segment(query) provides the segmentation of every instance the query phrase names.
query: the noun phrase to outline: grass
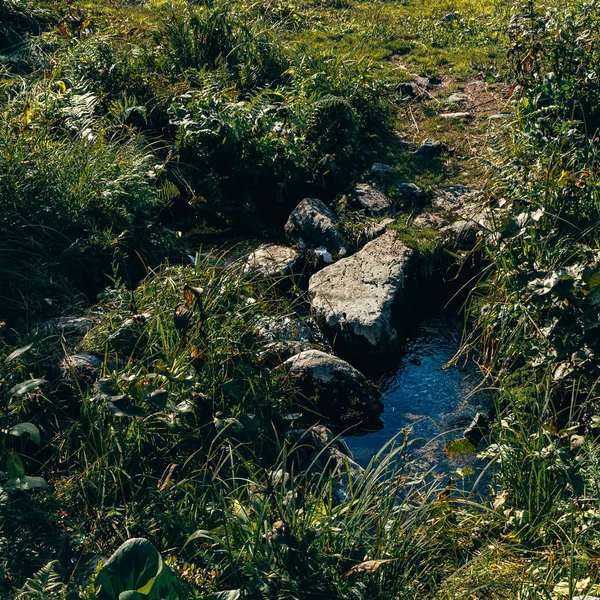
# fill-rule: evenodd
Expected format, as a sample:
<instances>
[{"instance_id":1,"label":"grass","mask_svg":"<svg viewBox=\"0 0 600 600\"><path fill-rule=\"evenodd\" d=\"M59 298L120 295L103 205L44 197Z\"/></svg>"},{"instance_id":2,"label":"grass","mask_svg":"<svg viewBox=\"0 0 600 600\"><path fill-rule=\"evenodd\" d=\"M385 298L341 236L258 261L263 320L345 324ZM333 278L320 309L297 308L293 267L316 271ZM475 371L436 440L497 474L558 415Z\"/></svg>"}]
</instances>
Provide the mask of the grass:
<instances>
[{"instance_id":1,"label":"grass","mask_svg":"<svg viewBox=\"0 0 600 600\"><path fill-rule=\"evenodd\" d=\"M280 2L127 2L88 0L68 4L8 2L2 6L0 165L0 358L1 424L0 567L6 598L95 598L104 575L94 566L129 538L145 537L164 557L175 577L169 598L397 598L557 599L598 593L598 340L598 195L596 154L598 119L597 1L560 8L498 1ZM473 329L464 351L476 350L496 394L496 418L485 454L491 479L484 495L470 494L468 486L449 487L412 468L410 432L403 432L361 473L337 451L337 439L316 450L291 426L304 406L288 400L281 372L267 369L258 330L264 319L305 317L307 302L297 285L255 279L227 261L240 253L190 261L185 257L198 231L245 237L280 224L300 197L318 195L338 208L344 231L359 247L368 219L345 208L343 194L377 161L393 165L392 183L416 182L429 194L450 182L488 186L495 229L478 248L486 264L469 306ZM40 320L90 305L95 326L79 341L32 327ZM392 227L423 256L437 252L439 234L415 228L410 213L422 206L404 206ZM97 385L60 370L59 361L72 352L95 352L102 364ZM440 77L416 98L403 97L397 87L419 75ZM432 161L412 152L427 137L444 141L448 150ZM456 91L469 96L458 108L473 112L472 120L445 119L441 114L458 110L446 102ZM139 587L131 597L156 597L161 593Z\"/></svg>"}]
</instances>

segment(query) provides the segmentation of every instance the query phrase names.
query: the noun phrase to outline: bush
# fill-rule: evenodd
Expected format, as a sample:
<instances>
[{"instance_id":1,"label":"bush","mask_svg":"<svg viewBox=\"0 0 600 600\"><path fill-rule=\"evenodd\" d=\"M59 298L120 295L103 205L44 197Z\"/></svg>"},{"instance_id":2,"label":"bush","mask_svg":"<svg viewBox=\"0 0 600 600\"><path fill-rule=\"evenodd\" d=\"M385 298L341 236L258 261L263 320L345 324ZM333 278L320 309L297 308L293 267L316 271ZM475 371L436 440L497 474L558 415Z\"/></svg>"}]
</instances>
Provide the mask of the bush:
<instances>
[{"instance_id":1,"label":"bush","mask_svg":"<svg viewBox=\"0 0 600 600\"><path fill-rule=\"evenodd\" d=\"M94 117L93 108L94 96L67 96L52 102L51 90L47 89L42 96L32 96L13 104L11 119L0 127L0 144L3 150L0 157L0 253L2 260L0 279L6 309L12 311L23 308L23 303L34 309L44 295L62 287L61 280L66 277L80 290L93 293L105 284L104 276L120 246L140 244L151 236L153 219L160 205L158 193L153 181L160 167L150 148L140 139L119 140L111 137ZM38 114L37 104L43 106Z\"/></svg>"}]
</instances>

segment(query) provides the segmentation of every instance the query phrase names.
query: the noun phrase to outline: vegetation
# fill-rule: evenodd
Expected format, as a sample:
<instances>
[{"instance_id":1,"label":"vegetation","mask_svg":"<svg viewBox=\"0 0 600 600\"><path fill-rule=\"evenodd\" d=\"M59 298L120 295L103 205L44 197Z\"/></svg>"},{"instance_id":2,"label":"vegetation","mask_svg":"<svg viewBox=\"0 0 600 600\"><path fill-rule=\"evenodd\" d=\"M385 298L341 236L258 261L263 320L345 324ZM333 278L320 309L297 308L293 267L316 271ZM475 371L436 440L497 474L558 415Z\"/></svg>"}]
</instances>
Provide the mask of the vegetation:
<instances>
[{"instance_id":1,"label":"vegetation","mask_svg":"<svg viewBox=\"0 0 600 600\"><path fill-rule=\"evenodd\" d=\"M4 0L0 12L0 593L8 599L57 599L432 598L558 599L600 594L598 521L600 496L599 408L597 398L600 290L598 144L600 93L599 6L597 0L489 2L324 0L303 2L73 0L69 3ZM350 208L344 193L375 162L389 162L388 190L400 212L392 227L417 252L441 261L443 234L413 221L441 184L478 182L488 196L489 224L469 257L452 252L453 258L484 264L468 294L464 355L476 356L494 394L496 413L482 471L458 470L452 485L425 472L412 455L410 431L401 432L360 474L348 458L336 461L337 437L314 452L301 414L311 408L292 394L285 373L269 364L260 330L277 319L301 324L308 313L301 282L261 278L243 269L235 242L260 237L280 225L300 198L316 195L336 208L343 233L358 248L365 240L364 225L377 222ZM510 119L451 120L439 115L456 89L485 90L476 116L510 115ZM445 79L440 91L424 90L418 102L402 87L418 74ZM426 136L445 142L444 151L426 158L412 152ZM85 332L73 333L57 318L83 312ZM425 192L416 201L403 198L400 183L417 182ZM74 353L87 358L84 369L72 362Z\"/></svg>"}]
</instances>

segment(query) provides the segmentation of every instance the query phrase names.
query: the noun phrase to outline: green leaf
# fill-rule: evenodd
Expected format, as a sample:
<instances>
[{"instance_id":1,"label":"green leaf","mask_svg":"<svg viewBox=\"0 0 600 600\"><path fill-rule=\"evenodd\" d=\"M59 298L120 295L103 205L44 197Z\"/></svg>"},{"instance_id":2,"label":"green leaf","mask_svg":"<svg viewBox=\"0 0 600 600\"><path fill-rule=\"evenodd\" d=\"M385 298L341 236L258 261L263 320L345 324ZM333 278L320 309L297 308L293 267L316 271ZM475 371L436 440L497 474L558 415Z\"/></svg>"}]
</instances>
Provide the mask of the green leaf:
<instances>
[{"instance_id":1,"label":"green leaf","mask_svg":"<svg viewBox=\"0 0 600 600\"><path fill-rule=\"evenodd\" d=\"M2 487L6 491L14 491L18 490L22 491L36 489L48 489L48 484L42 477L28 476L21 476L23 477L9 479Z\"/></svg>"},{"instance_id":2,"label":"green leaf","mask_svg":"<svg viewBox=\"0 0 600 600\"><path fill-rule=\"evenodd\" d=\"M159 553L147 540L140 538L133 538L122 544L101 569L98 574L95 582L98 587L98 600L138 600L142 597L146 600L178 600L177 581L168 567L164 563Z\"/></svg>"},{"instance_id":3,"label":"green leaf","mask_svg":"<svg viewBox=\"0 0 600 600\"><path fill-rule=\"evenodd\" d=\"M453 440L446 445L446 449L447 455L451 458L460 454L474 454L476 450L475 446L465 438L458 438L460 439Z\"/></svg>"},{"instance_id":4,"label":"green leaf","mask_svg":"<svg viewBox=\"0 0 600 600\"><path fill-rule=\"evenodd\" d=\"M126 592L122 592L119 596L119 600L143 600L147 597L136 591L124 591Z\"/></svg>"},{"instance_id":5,"label":"green leaf","mask_svg":"<svg viewBox=\"0 0 600 600\"><path fill-rule=\"evenodd\" d=\"M40 431L36 426L31 423L20 423L16 425L5 431L5 433L18 437L25 435L28 435L31 441L38 445L40 444Z\"/></svg>"},{"instance_id":6,"label":"green leaf","mask_svg":"<svg viewBox=\"0 0 600 600\"><path fill-rule=\"evenodd\" d=\"M187 539L184 545L184 548L191 542L197 539L202 539L209 540L216 543L223 545L223 540L216 535L212 532L208 530L198 530L190 535Z\"/></svg>"},{"instance_id":7,"label":"green leaf","mask_svg":"<svg viewBox=\"0 0 600 600\"><path fill-rule=\"evenodd\" d=\"M9 399L26 393L33 390L48 382L44 379L32 379L18 384L9 390L8 395Z\"/></svg>"},{"instance_id":8,"label":"green leaf","mask_svg":"<svg viewBox=\"0 0 600 600\"><path fill-rule=\"evenodd\" d=\"M7 455L7 472L9 479L19 479L25 476L25 472L23 464L19 454L12 452Z\"/></svg>"},{"instance_id":9,"label":"green leaf","mask_svg":"<svg viewBox=\"0 0 600 600\"><path fill-rule=\"evenodd\" d=\"M241 595L241 590L238 589L234 590L230 590L217 592L204 597L204 600L238 600Z\"/></svg>"},{"instance_id":10,"label":"green leaf","mask_svg":"<svg viewBox=\"0 0 600 600\"><path fill-rule=\"evenodd\" d=\"M7 356L5 360L5 364L7 364L21 355L28 351L33 345L33 343L32 343L15 350Z\"/></svg>"}]
</instances>

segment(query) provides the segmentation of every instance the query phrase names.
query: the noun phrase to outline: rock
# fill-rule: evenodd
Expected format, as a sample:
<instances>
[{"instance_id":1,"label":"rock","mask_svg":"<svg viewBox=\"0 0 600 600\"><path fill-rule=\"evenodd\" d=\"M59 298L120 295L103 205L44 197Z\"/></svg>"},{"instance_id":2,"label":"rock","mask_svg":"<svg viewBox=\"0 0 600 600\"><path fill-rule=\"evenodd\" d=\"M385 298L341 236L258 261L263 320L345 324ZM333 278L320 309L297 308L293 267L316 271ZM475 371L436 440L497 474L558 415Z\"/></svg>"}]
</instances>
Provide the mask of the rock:
<instances>
[{"instance_id":1,"label":"rock","mask_svg":"<svg viewBox=\"0 0 600 600\"><path fill-rule=\"evenodd\" d=\"M375 176L384 174L388 174L392 172L393 170L394 169L390 166L382 163L374 163L371 167L371 174Z\"/></svg>"},{"instance_id":2,"label":"rock","mask_svg":"<svg viewBox=\"0 0 600 600\"><path fill-rule=\"evenodd\" d=\"M413 222L414 225L422 229L431 229L436 231L440 231L449 224L449 219L447 215L432 211L428 211L422 213L415 218Z\"/></svg>"},{"instance_id":3,"label":"rock","mask_svg":"<svg viewBox=\"0 0 600 600\"><path fill-rule=\"evenodd\" d=\"M475 222L464 219L459 219L459 220L439 228L440 233L447 235L455 248L462 249L470 249L474 248L477 242L477 232L479 229Z\"/></svg>"},{"instance_id":4,"label":"rock","mask_svg":"<svg viewBox=\"0 0 600 600\"><path fill-rule=\"evenodd\" d=\"M431 88L432 84L429 78L424 76L418 76L414 78L414 83L421 88L427 90Z\"/></svg>"},{"instance_id":5,"label":"rock","mask_svg":"<svg viewBox=\"0 0 600 600\"><path fill-rule=\"evenodd\" d=\"M291 357L308 350L315 349L314 345L306 342L295 340L290 340L286 341L281 341L271 342L267 344L259 351L258 355L265 365L269 368L273 368L281 364Z\"/></svg>"},{"instance_id":6,"label":"rock","mask_svg":"<svg viewBox=\"0 0 600 600\"><path fill-rule=\"evenodd\" d=\"M360 183L355 186L350 195L350 197L359 208L364 209L367 215L372 216L388 216L393 213L392 201L384 192L370 184L364 183Z\"/></svg>"},{"instance_id":7,"label":"rock","mask_svg":"<svg viewBox=\"0 0 600 600\"><path fill-rule=\"evenodd\" d=\"M440 156L444 152L448 150L446 145L439 141L433 140L428 138L424 140L418 148L414 152L415 155L427 158L432 158Z\"/></svg>"},{"instance_id":8,"label":"rock","mask_svg":"<svg viewBox=\"0 0 600 600\"><path fill-rule=\"evenodd\" d=\"M439 189L436 194L432 202L432 206L445 210L454 210L467 202L481 196L481 191L469 186L459 185L451 185Z\"/></svg>"},{"instance_id":9,"label":"rock","mask_svg":"<svg viewBox=\"0 0 600 600\"><path fill-rule=\"evenodd\" d=\"M476 447L489 430L489 422L487 417L482 413L477 413L475 417L469 426L463 433L463 437L469 441L472 445Z\"/></svg>"},{"instance_id":10,"label":"rock","mask_svg":"<svg viewBox=\"0 0 600 600\"><path fill-rule=\"evenodd\" d=\"M101 370L105 361L102 356L98 354L86 353L78 353L66 356L61 362L60 368L65 378L77 381L86 385L91 385L100 378Z\"/></svg>"},{"instance_id":11,"label":"rock","mask_svg":"<svg viewBox=\"0 0 600 600\"><path fill-rule=\"evenodd\" d=\"M313 318L297 319L292 319L288 317L278 318L266 318L260 320L257 326L259 338L263 345L258 354L267 367L271 368L278 365L293 356L307 350L317 349L327 352L331 351L330 346L315 322Z\"/></svg>"},{"instance_id":12,"label":"rock","mask_svg":"<svg viewBox=\"0 0 600 600\"><path fill-rule=\"evenodd\" d=\"M470 99L468 95L464 93L459 92L455 93L454 93L447 98L446 103L449 104L457 104L461 103L466 102Z\"/></svg>"},{"instance_id":13,"label":"rock","mask_svg":"<svg viewBox=\"0 0 600 600\"><path fill-rule=\"evenodd\" d=\"M442 188L437 191L428 210L415 218L414 223L417 227L433 229L445 235L447 239L456 249L469 249L474 247L477 242L477 233L489 226L489 218L485 209L481 191L468 186L454 185Z\"/></svg>"},{"instance_id":14,"label":"rock","mask_svg":"<svg viewBox=\"0 0 600 600\"><path fill-rule=\"evenodd\" d=\"M260 246L249 255L244 266L244 271L256 273L264 277L275 278L280 278L292 274L300 259L300 255L298 251L289 247L273 244L264 244Z\"/></svg>"},{"instance_id":15,"label":"rock","mask_svg":"<svg viewBox=\"0 0 600 600\"><path fill-rule=\"evenodd\" d=\"M324 247L332 254L346 255L348 244L336 227L337 220L334 212L320 200L312 198L303 199L290 215L284 229L288 237L296 242L302 247Z\"/></svg>"},{"instance_id":16,"label":"rock","mask_svg":"<svg viewBox=\"0 0 600 600\"><path fill-rule=\"evenodd\" d=\"M308 350L292 357L283 363L292 385L292 393L298 403L307 411L314 412L318 418L323 418L327 423L344 429L359 426L363 430L373 430L380 429L382 425L379 418L384 409L380 399L382 393L361 373L347 362L337 357L318 350Z\"/></svg>"},{"instance_id":17,"label":"rock","mask_svg":"<svg viewBox=\"0 0 600 600\"><path fill-rule=\"evenodd\" d=\"M404 182L397 185L397 190L401 197L410 200L422 200L426 198L425 192L419 187L415 183Z\"/></svg>"},{"instance_id":18,"label":"rock","mask_svg":"<svg viewBox=\"0 0 600 600\"><path fill-rule=\"evenodd\" d=\"M288 471L295 473L303 473L308 479L312 475L319 482L328 483L331 476L333 480L332 499L336 505L341 503L349 497L349 475L354 482L365 472L350 456L347 447L340 439L336 439L331 431L322 425L316 425L306 430L292 430L285 435L290 446L288 457Z\"/></svg>"},{"instance_id":19,"label":"rock","mask_svg":"<svg viewBox=\"0 0 600 600\"><path fill-rule=\"evenodd\" d=\"M460 13L449 13L440 19L440 22L445 23L457 21L460 17Z\"/></svg>"},{"instance_id":20,"label":"rock","mask_svg":"<svg viewBox=\"0 0 600 600\"><path fill-rule=\"evenodd\" d=\"M397 333L392 321L392 309L402 295L406 271L414 252L404 244L395 231L389 230L381 236L365 245L363 249L352 256L341 260L310 277L309 290L312 311L323 317L326 325L335 334L337 347L351 354L367 355L385 352L396 339Z\"/></svg>"},{"instance_id":21,"label":"rock","mask_svg":"<svg viewBox=\"0 0 600 600\"><path fill-rule=\"evenodd\" d=\"M327 347L328 343L318 327L314 319L309 317L304 319L285 317L262 317L256 324L256 328L262 342L266 343L277 342L298 341L320 346Z\"/></svg>"},{"instance_id":22,"label":"rock","mask_svg":"<svg viewBox=\"0 0 600 600\"><path fill-rule=\"evenodd\" d=\"M456 112L452 113L444 113L439 115L440 117L445 119L462 120L469 120L475 117L471 113L467 112Z\"/></svg>"},{"instance_id":23,"label":"rock","mask_svg":"<svg viewBox=\"0 0 600 600\"><path fill-rule=\"evenodd\" d=\"M74 316L62 317L49 319L39 324L37 332L41 335L58 335L83 337L100 321L96 317L84 316L78 317Z\"/></svg>"}]
</instances>

